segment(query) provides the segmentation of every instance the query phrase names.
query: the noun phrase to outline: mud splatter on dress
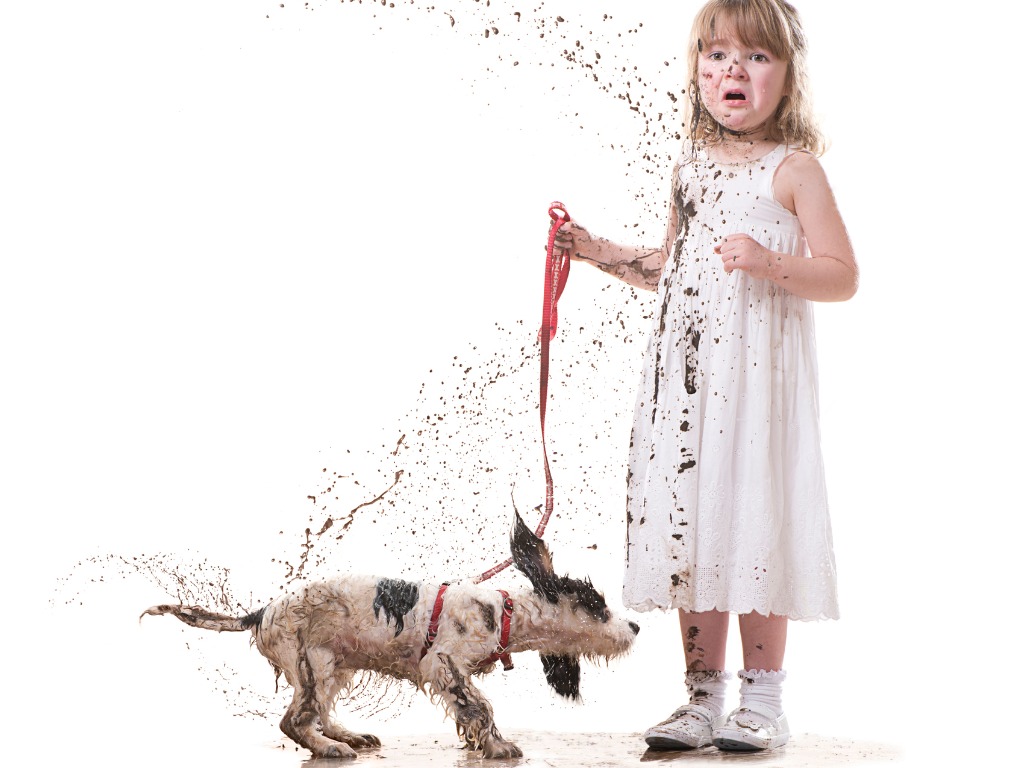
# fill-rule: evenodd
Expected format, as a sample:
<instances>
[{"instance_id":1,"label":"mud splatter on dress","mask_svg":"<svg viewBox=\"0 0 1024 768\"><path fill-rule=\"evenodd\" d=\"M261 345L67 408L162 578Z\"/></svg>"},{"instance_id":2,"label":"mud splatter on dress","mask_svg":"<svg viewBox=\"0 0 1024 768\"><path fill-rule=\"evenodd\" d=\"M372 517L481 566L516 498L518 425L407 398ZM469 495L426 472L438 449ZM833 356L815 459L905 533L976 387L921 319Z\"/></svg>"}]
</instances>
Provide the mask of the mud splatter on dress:
<instances>
[{"instance_id":1,"label":"mud splatter on dress","mask_svg":"<svg viewBox=\"0 0 1024 768\"><path fill-rule=\"evenodd\" d=\"M654 325L645 358L632 433L628 481L625 605L638 610L680 608L690 611L768 612L797 619L838 618L836 573L819 435L817 367L811 302L738 270L728 275L713 247L726 235L745 232L769 249L807 256L799 220L774 199L774 171L794 149L781 145L757 160L735 164L710 161L706 154L685 148L673 181L673 198L678 214L678 233L660 282Z\"/></svg>"}]
</instances>

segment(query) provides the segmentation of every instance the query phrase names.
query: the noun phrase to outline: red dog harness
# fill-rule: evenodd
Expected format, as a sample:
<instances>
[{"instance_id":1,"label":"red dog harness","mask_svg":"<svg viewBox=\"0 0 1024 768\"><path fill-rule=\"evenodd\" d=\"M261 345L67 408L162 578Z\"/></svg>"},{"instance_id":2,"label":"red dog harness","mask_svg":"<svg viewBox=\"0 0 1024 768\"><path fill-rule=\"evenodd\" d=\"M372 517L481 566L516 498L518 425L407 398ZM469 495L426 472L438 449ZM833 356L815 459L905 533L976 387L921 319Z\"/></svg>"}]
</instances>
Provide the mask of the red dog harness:
<instances>
[{"instance_id":1,"label":"red dog harness","mask_svg":"<svg viewBox=\"0 0 1024 768\"><path fill-rule=\"evenodd\" d=\"M515 668L507 650L509 643L510 635L511 619L514 607L513 602L506 591L498 590L503 599L503 607L499 642L495 651L488 657L479 663L477 667L484 667L500 660L505 671ZM440 615L443 609L443 597L450 583L445 582L439 588L428 626L424 646L421 652L421 660L423 659L436 639L438 631Z\"/></svg>"}]
</instances>

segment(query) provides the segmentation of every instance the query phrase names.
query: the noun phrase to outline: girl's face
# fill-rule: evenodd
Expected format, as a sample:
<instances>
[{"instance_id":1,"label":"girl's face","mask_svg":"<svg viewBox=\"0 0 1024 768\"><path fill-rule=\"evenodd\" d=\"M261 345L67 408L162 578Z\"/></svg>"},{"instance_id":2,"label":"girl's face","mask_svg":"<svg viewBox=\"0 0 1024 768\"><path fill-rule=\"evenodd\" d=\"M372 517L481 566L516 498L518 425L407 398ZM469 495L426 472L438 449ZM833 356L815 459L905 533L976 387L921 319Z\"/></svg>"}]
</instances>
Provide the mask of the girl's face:
<instances>
[{"instance_id":1,"label":"girl's face","mask_svg":"<svg viewBox=\"0 0 1024 768\"><path fill-rule=\"evenodd\" d=\"M698 82L703 104L718 123L728 130L755 139L761 137L777 109L785 93L788 62L761 48L752 48L744 44L733 35L725 35L706 44L698 54Z\"/></svg>"}]
</instances>

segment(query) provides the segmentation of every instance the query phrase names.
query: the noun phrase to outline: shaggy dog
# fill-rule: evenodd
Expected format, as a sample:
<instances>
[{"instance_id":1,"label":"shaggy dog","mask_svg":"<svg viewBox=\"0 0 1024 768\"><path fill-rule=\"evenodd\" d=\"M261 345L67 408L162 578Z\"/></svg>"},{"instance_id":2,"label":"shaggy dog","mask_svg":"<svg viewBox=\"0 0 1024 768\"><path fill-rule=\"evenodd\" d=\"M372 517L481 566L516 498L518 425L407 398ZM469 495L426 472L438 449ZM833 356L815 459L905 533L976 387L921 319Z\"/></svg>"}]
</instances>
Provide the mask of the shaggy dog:
<instances>
[{"instance_id":1,"label":"shaggy dog","mask_svg":"<svg viewBox=\"0 0 1024 768\"><path fill-rule=\"evenodd\" d=\"M171 614L191 626L218 631L252 631L257 649L295 690L280 726L284 733L318 757L356 757L355 749L381 745L377 736L352 733L331 718L337 696L350 690L355 671L365 671L409 681L443 705L469 749L481 751L486 758L520 757L523 753L513 742L503 739L495 725L491 705L473 683L473 675L491 672L499 659L511 669L510 653L538 650L548 683L563 697L579 700L580 657L609 659L628 652L640 627L634 623L614 616L590 581L555 575L546 545L534 535L517 514L511 537L512 559L534 587L514 595L473 584L442 585L371 577L344 576L308 585L298 593L281 595L260 610L240 618L213 613L197 606L161 605L150 608L142 615Z\"/></svg>"}]
</instances>

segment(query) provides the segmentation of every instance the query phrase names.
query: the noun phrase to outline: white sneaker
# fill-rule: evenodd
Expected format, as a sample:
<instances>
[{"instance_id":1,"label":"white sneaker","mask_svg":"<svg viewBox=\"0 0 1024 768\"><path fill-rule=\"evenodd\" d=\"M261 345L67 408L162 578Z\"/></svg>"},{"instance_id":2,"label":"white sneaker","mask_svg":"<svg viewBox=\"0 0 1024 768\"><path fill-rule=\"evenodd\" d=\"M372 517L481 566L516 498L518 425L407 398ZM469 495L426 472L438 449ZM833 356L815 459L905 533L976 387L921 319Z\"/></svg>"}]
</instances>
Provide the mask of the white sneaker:
<instances>
[{"instance_id":1,"label":"white sneaker","mask_svg":"<svg viewBox=\"0 0 1024 768\"><path fill-rule=\"evenodd\" d=\"M789 726L785 714L777 715L769 707L752 703L735 710L726 717L722 723L713 729L712 742L718 749L728 751L748 751L771 750L782 746L788 742L790 734Z\"/></svg>"},{"instance_id":2,"label":"white sneaker","mask_svg":"<svg viewBox=\"0 0 1024 768\"><path fill-rule=\"evenodd\" d=\"M710 745L712 741L712 730L723 722L723 718L716 718L710 709L697 704L686 704L675 710L667 719L644 732L643 737L651 750L683 750L694 749Z\"/></svg>"}]
</instances>

